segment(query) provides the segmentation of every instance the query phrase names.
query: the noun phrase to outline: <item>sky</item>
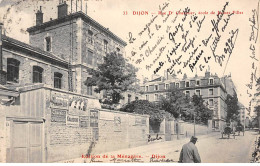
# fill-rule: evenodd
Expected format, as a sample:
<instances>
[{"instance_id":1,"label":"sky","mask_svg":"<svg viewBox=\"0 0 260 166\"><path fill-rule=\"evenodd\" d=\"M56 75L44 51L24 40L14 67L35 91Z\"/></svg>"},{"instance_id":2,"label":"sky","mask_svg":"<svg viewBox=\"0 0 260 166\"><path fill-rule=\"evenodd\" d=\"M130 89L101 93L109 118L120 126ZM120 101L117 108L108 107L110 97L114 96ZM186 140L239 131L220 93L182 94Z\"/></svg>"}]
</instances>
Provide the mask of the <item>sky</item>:
<instances>
[{"instance_id":1,"label":"sky","mask_svg":"<svg viewBox=\"0 0 260 166\"><path fill-rule=\"evenodd\" d=\"M87 14L115 34L128 43L125 50L130 62L139 68L138 77L142 79L142 76L150 77L157 70L157 74L163 75L165 70L169 69L173 64L172 60L176 60L182 55L180 60L182 63L188 61L191 54L197 46L203 52L200 58L198 52L191 58L189 64L196 63L191 73L191 67L188 65L184 68L180 65L175 64L174 69L175 73L181 69L182 74L177 74L181 79L185 72L189 77L193 77L196 73L199 75L204 75L205 71L209 70L213 73L221 77L225 75L231 75L232 79L236 86L239 101L247 107L251 99L247 93L255 94L255 86L251 89L245 85L251 83L251 77L252 73L259 77L259 45L259 40L255 41L249 39L252 34L252 24L249 20L257 17L257 10L258 0L234 0L230 1L218 0L133 0L82 0L83 12L86 12L86 3L87 5ZM35 25L35 14L41 5L44 16L44 22L53 19L57 18L57 10L58 0L0 0L0 22L3 22L6 35L27 43L29 42L29 36L25 29ZM210 14L213 11L222 11L224 7L226 12L240 11L244 14L235 14L231 15L225 14L219 23L219 27L223 28L226 22L228 22L224 30L220 29L220 38L216 49L215 54L220 56L225 55L222 66L216 61L211 49L215 38L217 33L212 30L213 26L212 21L216 22L218 18L217 14ZM186 48L190 39L196 38L193 44L189 47L187 53L180 49L176 49L176 54L170 55L170 52L180 43L180 47L184 45L183 35L188 29ZM184 17L182 14L177 17L176 11L183 11L186 9L197 14L197 15L188 14L186 20L182 21ZM174 34L179 23L183 23L184 29L182 33L180 27L174 39L175 43L170 39L170 35ZM225 54L224 48L227 48L228 41L232 42L234 47L231 54ZM210 42L212 45L204 46L201 42L211 35ZM160 10L167 13L172 12L166 21L166 15L157 15ZM190 28L189 21L195 16L199 17ZM147 11L149 15L139 15L133 14L139 11ZM255 46L255 59L250 58L253 54L249 48ZM198 32L198 20L202 21L200 32ZM73 11L76 11L75 2L73 0ZM129 42L131 32L132 35L133 43ZM152 52L151 50L157 43L157 47ZM208 12L209 14L199 14L199 12ZM257 31L253 29L255 39ZM80 11L80 0L77 6ZM210 57L207 64L205 58ZM253 85L255 85L255 79L253 79ZM69 7L70 12L70 2L68 0ZM199 68L203 66L202 72ZM171 22L175 17L175 22ZM159 57L160 49L162 53ZM170 59L168 62L167 54ZM149 22L151 25L147 28ZM154 36L148 36L154 33ZM141 64L137 63L138 59ZM154 22L150 22L154 18ZM162 37L162 41L158 41ZM147 41L147 45L143 43ZM143 44L143 48L139 48ZM226 52L231 51L226 49ZM134 51L137 54L133 55ZM234 33L232 38L232 31ZM139 34L143 31L142 35Z\"/></svg>"}]
</instances>

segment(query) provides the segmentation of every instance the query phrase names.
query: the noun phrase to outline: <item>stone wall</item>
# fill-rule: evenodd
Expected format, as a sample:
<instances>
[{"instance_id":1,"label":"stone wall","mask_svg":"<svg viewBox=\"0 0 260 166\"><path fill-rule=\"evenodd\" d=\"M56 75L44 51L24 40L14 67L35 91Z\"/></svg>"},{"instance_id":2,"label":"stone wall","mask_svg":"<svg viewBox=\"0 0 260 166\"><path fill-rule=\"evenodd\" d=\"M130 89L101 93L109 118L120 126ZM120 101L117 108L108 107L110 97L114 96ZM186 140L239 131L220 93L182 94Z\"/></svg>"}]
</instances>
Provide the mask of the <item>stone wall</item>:
<instances>
[{"instance_id":1,"label":"stone wall","mask_svg":"<svg viewBox=\"0 0 260 166\"><path fill-rule=\"evenodd\" d=\"M47 157L46 162L52 162L77 158L87 154L95 154L100 153L147 144L147 138L149 131L149 117L144 115L128 114L123 112L97 109L91 103L91 99L78 95L68 94L54 91L46 92L46 120L45 127L46 145L47 149L46 154ZM85 106L81 107L83 102Z\"/></svg>"},{"instance_id":2,"label":"stone wall","mask_svg":"<svg viewBox=\"0 0 260 166\"><path fill-rule=\"evenodd\" d=\"M92 120L91 110L80 114L87 117L87 121L84 126L80 125L80 121L72 124L68 124L68 118L69 111L58 110L59 113L54 113L52 109L51 121L46 123L48 129L47 138L47 150L48 157L47 162L52 162L71 159L75 158L79 158L83 155L90 154L95 154L117 150L132 147L143 145L147 144L148 128L149 118L146 116L141 116L137 115L111 111L107 110L93 110L97 112L97 119L96 124L98 125L93 125ZM62 115L67 118L67 119L58 121L58 119L62 118L58 114ZM81 117L74 112L72 117L76 118ZM60 122L54 122L55 120Z\"/></svg>"},{"instance_id":3,"label":"stone wall","mask_svg":"<svg viewBox=\"0 0 260 166\"><path fill-rule=\"evenodd\" d=\"M194 135L194 125L195 124L191 123L181 121L177 123L180 125L178 125L179 129L179 136L182 137L190 137ZM203 125L197 124L195 126L195 134L196 136L210 134L208 133L212 132L211 128L207 128L209 127L207 125ZM177 134L176 132L175 134Z\"/></svg>"},{"instance_id":4,"label":"stone wall","mask_svg":"<svg viewBox=\"0 0 260 166\"><path fill-rule=\"evenodd\" d=\"M149 133L149 117L144 115L128 114L123 112L106 110L101 110L99 113L100 117L99 118L99 136L98 141L93 151L95 153L105 152L110 151L127 148L143 145L147 144L147 137Z\"/></svg>"}]
</instances>

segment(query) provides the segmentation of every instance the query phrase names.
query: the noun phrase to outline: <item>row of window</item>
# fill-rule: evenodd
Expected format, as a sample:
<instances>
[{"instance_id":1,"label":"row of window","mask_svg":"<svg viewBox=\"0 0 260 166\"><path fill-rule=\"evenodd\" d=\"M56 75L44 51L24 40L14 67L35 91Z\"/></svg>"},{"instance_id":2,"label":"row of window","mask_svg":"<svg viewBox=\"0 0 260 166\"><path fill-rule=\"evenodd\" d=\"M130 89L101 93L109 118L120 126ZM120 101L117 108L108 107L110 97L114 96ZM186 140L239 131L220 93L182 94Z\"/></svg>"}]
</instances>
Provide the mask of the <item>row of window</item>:
<instances>
[{"instance_id":1,"label":"row of window","mask_svg":"<svg viewBox=\"0 0 260 166\"><path fill-rule=\"evenodd\" d=\"M7 81L17 83L19 82L19 70L20 62L17 60L12 58L8 58L7 61ZM35 83L42 83L43 81L43 73L44 69L39 66L33 66L33 78L32 82ZM62 74L58 72L54 72L54 88L58 88L61 89L62 85Z\"/></svg>"},{"instance_id":2,"label":"row of window","mask_svg":"<svg viewBox=\"0 0 260 166\"><path fill-rule=\"evenodd\" d=\"M201 90L195 90L195 94L199 96L201 95ZM213 95L214 93L213 89L209 89L209 91L208 95ZM190 91L185 91L185 94L190 96Z\"/></svg>"},{"instance_id":3,"label":"row of window","mask_svg":"<svg viewBox=\"0 0 260 166\"><path fill-rule=\"evenodd\" d=\"M210 105L208 106L213 106L214 102L214 100L213 99L209 99L208 104ZM158 101L159 99L159 94L154 94L155 101ZM145 99L149 101L149 95L144 96L147 97Z\"/></svg>"},{"instance_id":4,"label":"row of window","mask_svg":"<svg viewBox=\"0 0 260 166\"><path fill-rule=\"evenodd\" d=\"M209 79L209 85L213 85L214 83L214 79ZM154 85L154 90L157 91L159 90L159 85ZM185 87L190 87L190 82L185 82ZM200 86L200 82L198 79L196 82L196 86ZM169 88L169 84L165 84L165 89L168 90ZM181 87L180 86L180 83L176 83L175 86L177 88ZM149 91L149 86L146 86L146 87L145 91Z\"/></svg>"},{"instance_id":5,"label":"row of window","mask_svg":"<svg viewBox=\"0 0 260 166\"><path fill-rule=\"evenodd\" d=\"M51 48L52 44L51 38L52 37L48 36L46 37L45 38L45 50L49 52L53 50L51 50L52 46ZM87 40L89 44L94 45L94 43L93 36L94 36L92 31L90 30L88 30L88 36ZM103 48L105 53L109 52L108 51L108 41L104 39L103 41L104 45L103 43L104 48ZM116 49L119 53L120 52L120 48L117 47Z\"/></svg>"},{"instance_id":6,"label":"row of window","mask_svg":"<svg viewBox=\"0 0 260 166\"><path fill-rule=\"evenodd\" d=\"M94 45L94 41L93 36L94 38L93 32L90 30L88 30L88 42L89 44ZM105 53L109 52L108 51L108 41L104 39L103 41L103 45L104 47L103 48ZM120 48L117 47L116 49L119 53L120 52Z\"/></svg>"}]
</instances>

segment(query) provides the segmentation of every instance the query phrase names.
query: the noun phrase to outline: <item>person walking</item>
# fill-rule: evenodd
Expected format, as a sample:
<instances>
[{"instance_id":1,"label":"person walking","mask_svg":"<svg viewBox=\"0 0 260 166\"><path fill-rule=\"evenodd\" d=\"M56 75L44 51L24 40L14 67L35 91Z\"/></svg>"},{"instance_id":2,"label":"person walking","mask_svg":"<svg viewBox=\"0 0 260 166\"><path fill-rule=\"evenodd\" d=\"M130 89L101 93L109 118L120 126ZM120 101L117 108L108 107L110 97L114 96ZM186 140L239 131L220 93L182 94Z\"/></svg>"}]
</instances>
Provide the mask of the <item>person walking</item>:
<instances>
[{"instance_id":1,"label":"person walking","mask_svg":"<svg viewBox=\"0 0 260 166\"><path fill-rule=\"evenodd\" d=\"M194 136L192 136L189 143L184 144L182 147L182 148L179 159L179 163L201 163L201 161L199 153L197 147L195 145L198 139Z\"/></svg>"}]
</instances>

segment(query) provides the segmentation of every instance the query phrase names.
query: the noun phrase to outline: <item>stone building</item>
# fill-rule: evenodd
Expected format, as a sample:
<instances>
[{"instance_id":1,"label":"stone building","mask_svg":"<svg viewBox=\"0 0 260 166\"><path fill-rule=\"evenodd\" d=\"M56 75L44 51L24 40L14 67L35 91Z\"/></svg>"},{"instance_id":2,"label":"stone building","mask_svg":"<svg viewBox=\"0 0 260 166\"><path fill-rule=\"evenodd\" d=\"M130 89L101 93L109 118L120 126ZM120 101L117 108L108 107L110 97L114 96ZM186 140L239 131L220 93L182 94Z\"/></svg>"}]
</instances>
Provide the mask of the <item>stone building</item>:
<instances>
[{"instance_id":1,"label":"stone building","mask_svg":"<svg viewBox=\"0 0 260 166\"><path fill-rule=\"evenodd\" d=\"M30 37L30 45L41 49L52 54L65 61L70 65L68 69L71 69L72 85L72 91L83 94L93 95L93 91L92 87L85 87L84 82L88 77L92 77L88 74L87 69L93 69L97 68L97 64L102 62L103 58L106 54L111 52L116 51L124 55L124 48L127 44L125 42L110 31L87 15L82 12L78 12L68 15L68 6L65 2L58 4L58 18L43 23L43 11L39 10L36 14L36 25L27 29L29 33Z\"/></svg>"},{"instance_id":2,"label":"stone building","mask_svg":"<svg viewBox=\"0 0 260 166\"><path fill-rule=\"evenodd\" d=\"M216 130L221 130L225 124L226 112L226 107L225 101L227 93L225 89L225 86L221 80L217 75L213 75L209 72L205 72L205 76L197 76L189 78L188 77L181 79L175 77L169 76L166 73L164 77L159 77L145 83L142 87L143 94L142 98L149 101L154 102L159 101L161 95L162 96L167 97L167 91L172 88L178 88L182 90L186 95L193 96L194 94L202 96L204 100L205 105L207 105L209 109L213 110L212 128Z\"/></svg>"}]
</instances>

